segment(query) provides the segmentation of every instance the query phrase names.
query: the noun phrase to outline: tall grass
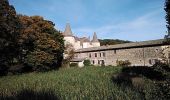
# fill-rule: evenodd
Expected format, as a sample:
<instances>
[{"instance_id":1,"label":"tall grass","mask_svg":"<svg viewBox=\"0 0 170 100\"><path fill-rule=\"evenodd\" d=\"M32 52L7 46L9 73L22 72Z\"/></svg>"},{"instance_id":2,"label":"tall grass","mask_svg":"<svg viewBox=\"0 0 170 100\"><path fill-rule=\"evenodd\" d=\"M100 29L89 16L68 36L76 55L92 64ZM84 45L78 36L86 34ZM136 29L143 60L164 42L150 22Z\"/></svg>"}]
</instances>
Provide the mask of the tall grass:
<instances>
[{"instance_id":1,"label":"tall grass","mask_svg":"<svg viewBox=\"0 0 170 100\"><path fill-rule=\"evenodd\" d=\"M58 71L54 71L43 73L33 73L20 75L12 76L8 76L0 78L0 99L19 98L29 100L33 97L37 98L42 99L41 97L46 98L50 98L57 97L57 99L68 100L74 100L78 99L83 100L105 100L109 99L124 100L134 100L132 99L138 100L142 99L141 94L136 91L130 88L123 88L113 83L111 79L114 73L117 73L121 71L121 67L113 67L109 66L111 67L93 67L77 68L61 69ZM32 93L31 95L30 97L30 93Z\"/></svg>"}]
</instances>

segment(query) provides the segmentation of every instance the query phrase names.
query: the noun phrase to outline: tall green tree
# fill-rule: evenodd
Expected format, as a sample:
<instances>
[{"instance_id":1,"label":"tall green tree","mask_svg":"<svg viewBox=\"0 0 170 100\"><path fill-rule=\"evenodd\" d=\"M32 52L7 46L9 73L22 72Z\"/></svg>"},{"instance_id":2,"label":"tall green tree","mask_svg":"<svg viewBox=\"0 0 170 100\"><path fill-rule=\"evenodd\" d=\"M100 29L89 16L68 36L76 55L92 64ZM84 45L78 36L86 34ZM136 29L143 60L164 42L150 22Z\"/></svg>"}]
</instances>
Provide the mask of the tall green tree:
<instances>
[{"instance_id":1,"label":"tall green tree","mask_svg":"<svg viewBox=\"0 0 170 100\"><path fill-rule=\"evenodd\" d=\"M19 30L20 26L18 18L16 14L15 8L13 6L9 5L9 4L8 0L0 0L0 64L4 64L9 65L13 63L13 59L17 56L18 52L17 45L17 37L19 33Z\"/></svg>"},{"instance_id":2,"label":"tall green tree","mask_svg":"<svg viewBox=\"0 0 170 100\"><path fill-rule=\"evenodd\" d=\"M168 31L168 35L164 36L167 38L170 38L170 0L166 0L165 2L165 6L164 10L166 11L166 18L165 16L166 20L167 26L166 24Z\"/></svg>"},{"instance_id":3,"label":"tall green tree","mask_svg":"<svg viewBox=\"0 0 170 100\"><path fill-rule=\"evenodd\" d=\"M62 37L61 33L54 28L54 24L50 21L42 19L44 18L39 16L34 16L28 17L30 16L25 16L19 15L20 22L22 23L23 28L21 31L21 33L18 41L20 45L21 49L21 53L20 57L22 62L27 64L33 67L33 70L40 71L48 70L59 67L61 63L63 54L64 46L63 35Z\"/></svg>"}]
</instances>

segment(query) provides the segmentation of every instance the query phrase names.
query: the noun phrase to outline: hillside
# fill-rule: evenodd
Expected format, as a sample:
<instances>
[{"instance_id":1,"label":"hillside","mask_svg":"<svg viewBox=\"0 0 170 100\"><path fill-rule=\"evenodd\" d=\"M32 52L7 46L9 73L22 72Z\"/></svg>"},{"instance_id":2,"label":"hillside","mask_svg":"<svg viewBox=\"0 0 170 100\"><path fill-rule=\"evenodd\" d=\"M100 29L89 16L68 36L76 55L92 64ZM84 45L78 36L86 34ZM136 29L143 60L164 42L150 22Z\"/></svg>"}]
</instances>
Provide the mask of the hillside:
<instances>
[{"instance_id":1,"label":"hillside","mask_svg":"<svg viewBox=\"0 0 170 100\"><path fill-rule=\"evenodd\" d=\"M101 46L106 45L113 45L117 44L128 43L133 42L131 41L124 40L114 39L99 39Z\"/></svg>"}]
</instances>

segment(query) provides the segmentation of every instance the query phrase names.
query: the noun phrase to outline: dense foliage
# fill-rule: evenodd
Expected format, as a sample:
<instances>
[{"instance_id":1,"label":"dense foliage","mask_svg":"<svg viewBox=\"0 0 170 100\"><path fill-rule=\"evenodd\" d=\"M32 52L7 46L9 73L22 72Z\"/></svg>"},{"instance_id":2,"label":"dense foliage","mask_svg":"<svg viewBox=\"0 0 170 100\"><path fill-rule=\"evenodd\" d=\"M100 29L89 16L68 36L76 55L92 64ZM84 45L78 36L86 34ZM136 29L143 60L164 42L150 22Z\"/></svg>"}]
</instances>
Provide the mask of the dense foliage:
<instances>
[{"instance_id":1,"label":"dense foliage","mask_svg":"<svg viewBox=\"0 0 170 100\"><path fill-rule=\"evenodd\" d=\"M125 66L126 67L131 65L131 61L130 63L129 60L124 60L126 61L121 60L117 60L116 62L117 66L121 66L124 67Z\"/></svg>"},{"instance_id":2,"label":"dense foliage","mask_svg":"<svg viewBox=\"0 0 170 100\"><path fill-rule=\"evenodd\" d=\"M85 65L83 66L90 66L91 64L90 60L84 60L83 64Z\"/></svg>"},{"instance_id":3,"label":"dense foliage","mask_svg":"<svg viewBox=\"0 0 170 100\"><path fill-rule=\"evenodd\" d=\"M165 35L165 38L168 40L165 42L170 42L170 0L165 0L165 6L164 10L166 11L166 17L165 17L167 25L166 25L168 32L167 33L169 34Z\"/></svg>"},{"instance_id":4,"label":"dense foliage","mask_svg":"<svg viewBox=\"0 0 170 100\"><path fill-rule=\"evenodd\" d=\"M70 67L78 67L78 63L70 63Z\"/></svg>"},{"instance_id":5,"label":"dense foliage","mask_svg":"<svg viewBox=\"0 0 170 100\"><path fill-rule=\"evenodd\" d=\"M128 41L116 39L105 39L101 40L103 39L99 39L101 46L106 45L112 45L126 43L130 43L132 41Z\"/></svg>"},{"instance_id":6,"label":"dense foliage","mask_svg":"<svg viewBox=\"0 0 170 100\"><path fill-rule=\"evenodd\" d=\"M8 66L12 64L13 64L14 57L15 58L17 58L18 53L18 49L15 48L18 48L17 44L16 40L17 42L17 36L19 35L20 27L19 20L16 14L16 12L13 6L9 5L8 1L6 0L0 0L0 65Z\"/></svg>"},{"instance_id":7,"label":"dense foliage","mask_svg":"<svg viewBox=\"0 0 170 100\"><path fill-rule=\"evenodd\" d=\"M165 7L166 15L165 19L166 18L167 27L168 31L169 34L170 30L170 0L166 0L165 3Z\"/></svg>"},{"instance_id":8,"label":"dense foliage","mask_svg":"<svg viewBox=\"0 0 170 100\"><path fill-rule=\"evenodd\" d=\"M63 38L60 32L56 30L55 31L54 25L52 22L45 20L42 17L38 16L34 16L28 17L30 16L24 16L20 15L19 18L23 26L22 33L20 34L19 41L21 53L21 61L31 66L33 66L33 70L47 70L51 68L52 67L56 67L58 66L53 66L55 63L55 65L60 63L62 59L62 56L64 47Z\"/></svg>"},{"instance_id":9,"label":"dense foliage","mask_svg":"<svg viewBox=\"0 0 170 100\"><path fill-rule=\"evenodd\" d=\"M53 22L43 19L43 17L38 16L34 16L28 17L30 16L17 15L15 10L13 6L9 5L9 4L8 0L1 0L0 3L0 32L1 30L0 39L0 71L2 75L6 74L9 70L21 70L17 72L22 72L23 68L35 71L43 71L51 69L54 69L60 66L63 58L64 44L63 36L62 36L60 32L55 29L54 26Z\"/></svg>"}]
</instances>

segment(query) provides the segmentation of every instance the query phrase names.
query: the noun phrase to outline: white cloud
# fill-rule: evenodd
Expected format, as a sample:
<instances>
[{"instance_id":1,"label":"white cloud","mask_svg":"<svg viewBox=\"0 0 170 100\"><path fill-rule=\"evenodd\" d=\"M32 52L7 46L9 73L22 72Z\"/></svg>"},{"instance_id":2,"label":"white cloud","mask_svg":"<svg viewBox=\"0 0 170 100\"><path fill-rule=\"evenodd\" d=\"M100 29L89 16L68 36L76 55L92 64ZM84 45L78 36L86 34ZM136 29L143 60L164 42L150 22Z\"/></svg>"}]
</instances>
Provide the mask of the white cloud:
<instances>
[{"instance_id":1,"label":"white cloud","mask_svg":"<svg viewBox=\"0 0 170 100\"><path fill-rule=\"evenodd\" d=\"M155 38L159 38L163 37L162 32L166 31L165 26L165 22L162 20L158 20L158 18L157 18L162 12L159 8L158 10L151 12L148 13L135 19L130 21L117 24L105 25L98 28L87 28L89 27L81 28L77 28L73 30L77 33L88 33L92 35L93 32L97 32L100 38L115 38L114 36L120 36L116 38L118 38L127 39L128 39L128 37L123 37L125 36L129 36L129 38L130 39L133 40L137 40L138 37L138 40L150 39ZM131 37L133 38L130 38Z\"/></svg>"}]
</instances>

